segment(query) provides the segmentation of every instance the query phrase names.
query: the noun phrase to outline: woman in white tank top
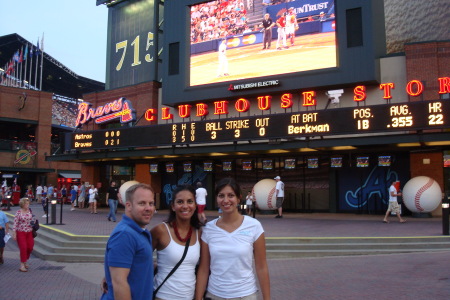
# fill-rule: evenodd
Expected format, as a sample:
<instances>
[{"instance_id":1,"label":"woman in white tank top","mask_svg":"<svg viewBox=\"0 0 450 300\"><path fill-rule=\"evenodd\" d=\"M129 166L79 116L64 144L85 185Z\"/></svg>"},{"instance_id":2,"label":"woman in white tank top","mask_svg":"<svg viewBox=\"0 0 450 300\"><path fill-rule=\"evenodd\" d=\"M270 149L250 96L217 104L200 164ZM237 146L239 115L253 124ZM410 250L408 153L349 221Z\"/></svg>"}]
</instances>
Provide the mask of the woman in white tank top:
<instances>
[{"instance_id":1,"label":"woman in white tank top","mask_svg":"<svg viewBox=\"0 0 450 300\"><path fill-rule=\"evenodd\" d=\"M195 272L195 268L199 260L200 252L200 244L199 239L201 234L195 197L195 189L187 185L176 188L173 194L173 198L170 204L170 213L167 221L156 226L151 230L153 246L157 251L157 260L158 272L154 278L154 290L158 288L173 268L180 260L184 252L186 241L190 236L190 241L188 251L182 263L177 269L164 283L159 289L155 299L160 300L192 300L194 296L196 277Z\"/></svg>"}]
</instances>

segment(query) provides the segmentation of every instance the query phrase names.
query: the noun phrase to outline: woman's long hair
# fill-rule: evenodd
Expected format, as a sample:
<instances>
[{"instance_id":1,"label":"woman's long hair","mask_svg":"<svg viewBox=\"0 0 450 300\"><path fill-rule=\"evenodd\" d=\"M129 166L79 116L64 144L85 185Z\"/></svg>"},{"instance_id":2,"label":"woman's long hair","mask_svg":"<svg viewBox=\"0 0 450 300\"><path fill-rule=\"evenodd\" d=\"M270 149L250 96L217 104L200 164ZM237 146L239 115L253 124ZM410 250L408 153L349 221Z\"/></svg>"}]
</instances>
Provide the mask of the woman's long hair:
<instances>
[{"instance_id":1,"label":"woman's long hair","mask_svg":"<svg viewBox=\"0 0 450 300\"><path fill-rule=\"evenodd\" d=\"M223 178L217 182L215 190L215 194L216 198L222 189L226 186L230 186L236 195L237 199L241 199L241 190L239 184L232 178Z\"/></svg>"},{"instance_id":2,"label":"woman's long hair","mask_svg":"<svg viewBox=\"0 0 450 300\"><path fill-rule=\"evenodd\" d=\"M183 186L179 186L173 191L172 195L173 195L172 199L169 204L170 208L169 209L169 214L168 218L166 222L171 225L171 224L175 219L176 221L176 214L174 210L173 211L172 206L177 197L177 194L183 191L187 191L191 193L195 203L196 192L194 188L190 185L181 185ZM198 216L198 208L196 204L196 208L190 220L190 222L191 226L197 229L199 229L202 224L199 219Z\"/></svg>"}]
</instances>

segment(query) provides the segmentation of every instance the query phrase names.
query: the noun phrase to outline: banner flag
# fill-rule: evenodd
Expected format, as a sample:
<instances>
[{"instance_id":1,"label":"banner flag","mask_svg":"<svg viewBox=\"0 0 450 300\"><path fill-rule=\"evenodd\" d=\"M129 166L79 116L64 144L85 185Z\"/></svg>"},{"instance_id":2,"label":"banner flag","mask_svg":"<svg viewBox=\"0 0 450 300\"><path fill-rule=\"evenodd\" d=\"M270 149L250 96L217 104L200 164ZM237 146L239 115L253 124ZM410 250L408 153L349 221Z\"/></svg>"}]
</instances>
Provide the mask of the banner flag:
<instances>
[{"instance_id":1,"label":"banner flag","mask_svg":"<svg viewBox=\"0 0 450 300\"><path fill-rule=\"evenodd\" d=\"M23 59L23 60L27 60L28 52L28 42L25 48Z\"/></svg>"},{"instance_id":2,"label":"banner flag","mask_svg":"<svg viewBox=\"0 0 450 300\"><path fill-rule=\"evenodd\" d=\"M34 86L36 89L37 85L37 79L39 60L40 49L39 46L39 39L38 37L37 46L35 50L36 59L35 74L35 79Z\"/></svg>"},{"instance_id":3,"label":"banner flag","mask_svg":"<svg viewBox=\"0 0 450 300\"><path fill-rule=\"evenodd\" d=\"M21 63L23 62L23 45L20 51L19 58L18 62Z\"/></svg>"},{"instance_id":4,"label":"banner flag","mask_svg":"<svg viewBox=\"0 0 450 300\"><path fill-rule=\"evenodd\" d=\"M19 63L18 82L20 87L22 86L23 80L22 76L23 74L22 70L23 68L22 64L23 60L23 46L22 46L20 51L19 60L18 65Z\"/></svg>"},{"instance_id":5,"label":"banner flag","mask_svg":"<svg viewBox=\"0 0 450 300\"><path fill-rule=\"evenodd\" d=\"M42 85L43 69L43 64L44 58L43 60L44 48L44 33L43 33L41 41L41 58L40 75L40 83L39 90L42 90Z\"/></svg>"},{"instance_id":6,"label":"banner flag","mask_svg":"<svg viewBox=\"0 0 450 300\"><path fill-rule=\"evenodd\" d=\"M28 42L25 48L24 56L25 64L24 69L26 70L24 70L23 87L26 87L27 79L27 66L28 62L27 58L28 54Z\"/></svg>"},{"instance_id":7,"label":"banner flag","mask_svg":"<svg viewBox=\"0 0 450 300\"><path fill-rule=\"evenodd\" d=\"M31 44L30 49L30 59L31 59L30 63L29 78L28 83L28 87L31 88L32 82L32 68L33 62L34 50L34 46L35 45Z\"/></svg>"},{"instance_id":8,"label":"banner flag","mask_svg":"<svg viewBox=\"0 0 450 300\"><path fill-rule=\"evenodd\" d=\"M19 50L18 50L14 53L13 58L13 60L16 62L20 61L19 60Z\"/></svg>"}]
</instances>

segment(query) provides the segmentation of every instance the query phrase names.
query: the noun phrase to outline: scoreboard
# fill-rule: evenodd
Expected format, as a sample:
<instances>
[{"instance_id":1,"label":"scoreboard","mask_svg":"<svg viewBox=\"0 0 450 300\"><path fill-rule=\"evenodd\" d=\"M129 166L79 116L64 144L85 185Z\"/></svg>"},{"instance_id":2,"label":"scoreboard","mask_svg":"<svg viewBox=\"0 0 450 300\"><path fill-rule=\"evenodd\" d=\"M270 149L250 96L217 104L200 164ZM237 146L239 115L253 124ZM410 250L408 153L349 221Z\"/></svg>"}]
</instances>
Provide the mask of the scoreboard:
<instances>
[{"instance_id":1,"label":"scoreboard","mask_svg":"<svg viewBox=\"0 0 450 300\"><path fill-rule=\"evenodd\" d=\"M106 82L106 89L112 89L156 80L156 74L158 47L157 22L158 24L157 11L159 6L152 0L130 0L117 3L108 7L108 34L107 49Z\"/></svg>"},{"instance_id":2,"label":"scoreboard","mask_svg":"<svg viewBox=\"0 0 450 300\"><path fill-rule=\"evenodd\" d=\"M203 121L193 121L177 123L118 128L106 130L88 131L70 133L70 145L66 145L66 149L80 150L109 149L136 147L153 147L157 146L208 143L270 139L299 138L299 137L370 133L450 128L449 111L450 105L448 100L426 101L331 109L242 117L226 119L215 119Z\"/></svg>"}]
</instances>

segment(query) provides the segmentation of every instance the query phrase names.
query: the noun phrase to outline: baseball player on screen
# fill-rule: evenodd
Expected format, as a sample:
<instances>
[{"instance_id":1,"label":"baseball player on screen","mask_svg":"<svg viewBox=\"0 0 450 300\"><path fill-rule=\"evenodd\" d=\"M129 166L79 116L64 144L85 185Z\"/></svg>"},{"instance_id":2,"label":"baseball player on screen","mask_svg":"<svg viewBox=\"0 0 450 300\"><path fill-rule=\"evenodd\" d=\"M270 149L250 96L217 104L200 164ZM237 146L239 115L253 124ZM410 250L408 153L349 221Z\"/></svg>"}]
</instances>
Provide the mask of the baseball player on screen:
<instances>
[{"instance_id":1,"label":"baseball player on screen","mask_svg":"<svg viewBox=\"0 0 450 300\"><path fill-rule=\"evenodd\" d=\"M285 49L287 49L289 48L286 43L286 33L285 29L286 25L286 13L283 13L281 17L277 19L276 23L278 30L277 28L278 37L276 45L277 50L281 50L282 49L280 43L282 43L282 44Z\"/></svg>"},{"instance_id":2,"label":"baseball player on screen","mask_svg":"<svg viewBox=\"0 0 450 300\"><path fill-rule=\"evenodd\" d=\"M228 71L228 61L226 53L227 46L226 43L226 39L222 39L221 43L218 50L218 63L219 61L217 75L219 77L225 76L229 76Z\"/></svg>"},{"instance_id":3,"label":"baseball player on screen","mask_svg":"<svg viewBox=\"0 0 450 300\"><path fill-rule=\"evenodd\" d=\"M290 7L287 14L286 19L286 27L285 31L286 35L290 40L290 46L294 46L295 31L299 28L295 11L294 12L294 7Z\"/></svg>"}]
</instances>

